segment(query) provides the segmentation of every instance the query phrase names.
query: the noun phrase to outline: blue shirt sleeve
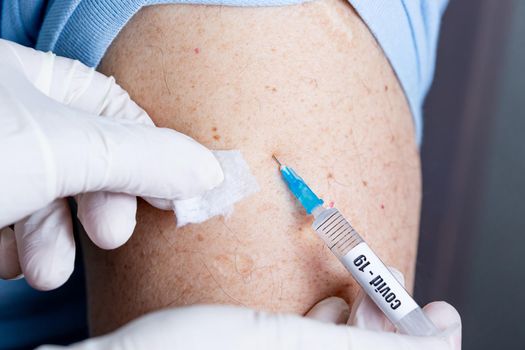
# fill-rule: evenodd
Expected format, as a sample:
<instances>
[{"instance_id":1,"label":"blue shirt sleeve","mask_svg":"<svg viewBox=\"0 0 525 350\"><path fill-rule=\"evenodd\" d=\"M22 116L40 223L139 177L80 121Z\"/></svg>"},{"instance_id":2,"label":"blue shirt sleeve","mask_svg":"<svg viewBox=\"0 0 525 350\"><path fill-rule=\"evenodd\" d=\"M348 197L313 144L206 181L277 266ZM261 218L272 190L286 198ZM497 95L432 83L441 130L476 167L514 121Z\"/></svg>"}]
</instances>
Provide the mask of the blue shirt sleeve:
<instances>
[{"instance_id":1,"label":"blue shirt sleeve","mask_svg":"<svg viewBox=\"0 0 525 350\"><path fill-rule=\"evenodd\" d=\"M414 120L417 142L421 144L423 127L422 109L425 97L431 85L434 74L437 44L441 18L449 0L348 0L369 28L382 48L400 82L410 106Z\"/></svg>"},{"instance_id":2,"label":"blue shirt sleeve","mask_svg":"<svg viewBox=\"0 0 525 350\"><path fill-rule=\"evenodd\" d=\"M2 38L19 43L23 45L32 47L36 45L37 40L46 10L48 1L44 0L34 0L30 1L16 0L0 0L0 38Z\"/></svg>"}]
</instances>

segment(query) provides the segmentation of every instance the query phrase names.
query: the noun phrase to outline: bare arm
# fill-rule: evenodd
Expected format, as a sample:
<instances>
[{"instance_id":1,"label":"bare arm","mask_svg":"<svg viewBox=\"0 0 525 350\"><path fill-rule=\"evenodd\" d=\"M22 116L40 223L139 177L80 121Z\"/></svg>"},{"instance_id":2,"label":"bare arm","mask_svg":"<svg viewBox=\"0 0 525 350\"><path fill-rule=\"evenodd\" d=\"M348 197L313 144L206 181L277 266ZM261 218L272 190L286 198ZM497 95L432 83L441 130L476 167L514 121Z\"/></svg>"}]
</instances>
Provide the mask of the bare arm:
<instances>
[{"instance_id":1,"label":"bare arm","mask_svg":"<svg viewBox=\"0 0 525 350\"><path fill-rule=\"evenodd\" d=\"M102 72L115 75L117 80L160 126L170 127L187 134L212 149L240 149L261 187L261 191L236 205L234 214L228 219L215 218L201 225L190 225L176 231L173 213L160 211L140 202L135 235L124 247L111 252L100 251L84 241L92 333L104 333L146 312L161 308L199 303L222 303L242 305L273 311L303 313L314 303L327 295L339 295L351 302L357 289L353 280L310 229L310 221L286 191L270 155L275 153L294 166L325 200L332 200L385 261L403 271L412 287L418 232L420 196L420 169L411 116L404 95L388 62L367 28L348 4L338 0L324 0L302 5L271 8L238 8L184 5L158 6L147 8L138 13L113 42L100 67Z\"/></svg>"}]
</instances>

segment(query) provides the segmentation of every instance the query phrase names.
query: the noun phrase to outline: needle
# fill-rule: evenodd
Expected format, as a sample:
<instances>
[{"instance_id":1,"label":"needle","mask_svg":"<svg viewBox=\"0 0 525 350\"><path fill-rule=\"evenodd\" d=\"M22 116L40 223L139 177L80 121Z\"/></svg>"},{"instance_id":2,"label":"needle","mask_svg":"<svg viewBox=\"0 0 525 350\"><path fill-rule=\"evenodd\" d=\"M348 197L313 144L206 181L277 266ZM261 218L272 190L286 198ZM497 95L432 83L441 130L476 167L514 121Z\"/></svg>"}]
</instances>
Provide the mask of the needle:
<instances>
[{"instance_id":1,"label":"needle","mask_svg":"<svg viewBox=\"0 0 525 350\"><path fill-rule=\"evenodd\" d=\"M272 158L277 162L280 167L283 165L281 163L274 154L272 154Z\"/></svg>"}]
</instances>

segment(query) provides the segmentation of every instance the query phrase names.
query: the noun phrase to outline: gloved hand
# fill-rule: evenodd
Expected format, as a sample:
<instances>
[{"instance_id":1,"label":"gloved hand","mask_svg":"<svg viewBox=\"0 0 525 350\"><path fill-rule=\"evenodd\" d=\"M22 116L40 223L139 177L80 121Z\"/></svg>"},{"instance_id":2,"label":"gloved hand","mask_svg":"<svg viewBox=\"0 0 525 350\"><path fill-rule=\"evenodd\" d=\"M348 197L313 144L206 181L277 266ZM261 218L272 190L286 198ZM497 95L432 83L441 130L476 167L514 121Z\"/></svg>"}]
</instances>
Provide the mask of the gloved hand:
<instances>
[{"instance_id":1,"label":"gloved hand","mask_svg":"<svg viewBox=\"0 0 525 350\"><path fill-rule=\"evenodd\" d=\"M78 215L91 240L101 248L112 249L124 244L132 233L135 225L136 196L150 197L149 201L158 207L167 207L165 200L181 199L197 196L219 184L223 178L222 170L211 152L187 136L168 129L156 128L148 115L131 100L126 92L117 85L113 79L100 74L76 61L33 50L4 40L0 40L0 230L0 263L0 278L13 278L22 272L33 287L44 290L56 288L65 282L73 270L75 251L70 212L65 197L77 195ZM14 232L6 226L14 223Z\"/></svg>"},{"instance_id":2,"label":"gloved hand","mask_svg":"<svg viewBox=\"0 0 525 350\"><path fill-rule=\"evenodd\" d=\"M131 349L135 350L176 349L190 350L194 349L237 350L255 349L264 350L401 350L461 350L461 319L456 310L450 305L444 302L435 302L427 305L423 310L427 315L442 332L432 337L415 337L393 333L393 327L369 297L362 295L355 302L351 314L348 306L344 300L334 297L326 299L318 303L306 314L306 318L292 315L274 315L243 308L223 306L195 306L158 311L142 317L107 335L91 339L66 347L72 350L94 350ZM44 346L38 350L62 349L62 347Z\"/></svg>"}]
</instances>

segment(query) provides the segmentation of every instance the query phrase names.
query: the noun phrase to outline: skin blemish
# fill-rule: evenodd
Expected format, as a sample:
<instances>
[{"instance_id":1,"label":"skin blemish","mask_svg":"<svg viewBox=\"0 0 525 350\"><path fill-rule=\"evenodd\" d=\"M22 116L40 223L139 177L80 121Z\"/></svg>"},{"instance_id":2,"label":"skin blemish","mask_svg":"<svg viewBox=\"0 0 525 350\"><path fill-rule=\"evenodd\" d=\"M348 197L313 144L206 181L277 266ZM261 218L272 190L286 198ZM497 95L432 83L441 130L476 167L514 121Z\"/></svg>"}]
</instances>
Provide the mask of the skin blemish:
<instances>
[{"instance_id":1,"label":"skin blemish","mask_svg":"<svg viewBox=\"0 0 525 350\"><path fill-rule=\"evenodd\" d=\"M381 209L384 209L385 208L383 203L382 205L381 203Z\"/></svg>"},{"instance_id":2,"label":"skin blemish","mask_svg":"<svg viewBox=\"0 0 525 350\"><path fill-rule=\"evenodd\" d=\"M221 135L216 134L214 136L213 134L213 139L217 141L219 141L221 137L219 136ZM212 132L216 133L218 129L218 128L214 126L214 127L211 128Z\"/></svg>"},{"instance_id":3,"label":"skin blemish","mask_svg":"<svg viewBox=\"0 0 525 350\"><path fill-rule=\"evenodd\" d=\"M197 235L197 240L199 241L203 241L204 239L204 237L200 234Z\"/></svg>"},{"instance_id":4,"label":"skin blemish","mask_svg":"<svg viewBox=\"0 0 525 350\"><path fill-rule=\"evenodd\" d=\"M333 179L333 174L332 173L328 173L327 176L328 179Z\"/></svg>"},{"instance_id":5,"label":"skin blemish","mask_svg":"<svg viewBox=\"0 0 525 350\"><path fill-rule=\"evenodd\" d=\"M384 89L385 92L388 91L388 85L386 85L385 84Z\"/></svg>"},{"instance_id":6,"label":"skin blemish","mask_svg":"<svg viewBox=\"0 0 525 350\"><path fill-rule=\"evenodd\" d=\"M368 183L368 182L363 180L362 183L364 187L367 187Z\"/></svg>"},{"instance_id":7,"label":"skin blemish","mask_svg":"<svg viewBox=\"0 0 525 350\"><path fill-rule=\"evenodd\" d=\"M238 254L236 254L234 262L236 271L240 274L244 276L248 275L253 271L254 267L254 263L253 259L246 255Z\"/></svg>"},{"instance_id":8,"label":"skin blemish","mask_svg":"<svg viewBox=\"0 0 525 350\"><path fill-rule=\"evenodd\" d=\"M216 255L214 258L214 260L220 263L225 264L230 263L231 261L231 257L229 255L223 254L219 254L221 255Z\"/></svg>"},{"instance_id":9,"label":"skin blemish","mask_svg":"<svg viewBox=\"0 0 525 350\"><path fill-rule=\"evenodd\" d=\"M199 54L200 53L200 49L198 48L194 48L194 50L195 54Z\"/></svg>"}]
</instances>

